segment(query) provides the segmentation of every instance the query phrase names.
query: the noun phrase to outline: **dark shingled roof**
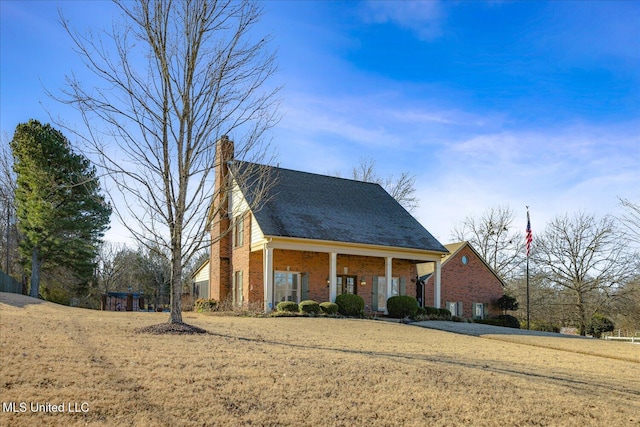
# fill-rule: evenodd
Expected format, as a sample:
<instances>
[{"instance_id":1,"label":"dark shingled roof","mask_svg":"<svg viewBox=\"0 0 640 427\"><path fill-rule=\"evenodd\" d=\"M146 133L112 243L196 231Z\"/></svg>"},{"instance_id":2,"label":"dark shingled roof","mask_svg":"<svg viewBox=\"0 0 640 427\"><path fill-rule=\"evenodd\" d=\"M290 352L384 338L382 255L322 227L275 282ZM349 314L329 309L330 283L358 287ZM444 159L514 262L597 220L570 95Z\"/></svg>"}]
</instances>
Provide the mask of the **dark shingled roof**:
<instances>
[{"instance_id":1,"label":"dark shingled roof","mask_svg":"<svg viewBox=\"0 0 640 427\"><path fill-rule=\"evenodd\" d=\"M264 235L377 245L435 251L447 253L447 249L437 240L412 216L378 184L309 173L274 167L267 167L270 178L275 180L269 191L267 201L253 213ZM256 165L235 160L232 169L238 168L238 176L244 176L243 171L254 170ZM244 194L250 204L252 191L245 186ZM244 182L256 182L249 176Z\"/></svg>"}]
</instances>

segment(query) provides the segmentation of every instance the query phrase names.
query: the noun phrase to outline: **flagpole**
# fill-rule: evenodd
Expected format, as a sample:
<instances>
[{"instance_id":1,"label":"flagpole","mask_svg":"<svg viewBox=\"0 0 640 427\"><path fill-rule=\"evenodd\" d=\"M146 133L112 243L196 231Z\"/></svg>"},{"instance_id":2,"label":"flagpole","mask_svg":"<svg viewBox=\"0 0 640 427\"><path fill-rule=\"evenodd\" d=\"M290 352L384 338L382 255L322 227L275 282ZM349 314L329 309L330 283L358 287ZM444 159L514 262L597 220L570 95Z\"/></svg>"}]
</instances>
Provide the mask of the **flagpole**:
<instances>
[{"instance_id":1,"label":"flagpole","mask_svg":"<svg viewBox=\"0 0 640 427\"><path fill-rule=\"evenodd\" d=\"M527 321L527 330L530 330L530 297L529 274L529 264L530 250L530 246L532 239L529 211L529 206L527 206L527 218L526 241L526 299Z\"/></svg>"},{"instance_id":2,"label":"flagpole","mask_svg":"<svg viewBox=\"0 0 640 427\"><path fill-rule=\"evenodd\" d=\"M530 297L529 276L529 257L527 254L526 267L526 294L527 316L527 330L530 330Z\"/></svg>"}]
</instances>

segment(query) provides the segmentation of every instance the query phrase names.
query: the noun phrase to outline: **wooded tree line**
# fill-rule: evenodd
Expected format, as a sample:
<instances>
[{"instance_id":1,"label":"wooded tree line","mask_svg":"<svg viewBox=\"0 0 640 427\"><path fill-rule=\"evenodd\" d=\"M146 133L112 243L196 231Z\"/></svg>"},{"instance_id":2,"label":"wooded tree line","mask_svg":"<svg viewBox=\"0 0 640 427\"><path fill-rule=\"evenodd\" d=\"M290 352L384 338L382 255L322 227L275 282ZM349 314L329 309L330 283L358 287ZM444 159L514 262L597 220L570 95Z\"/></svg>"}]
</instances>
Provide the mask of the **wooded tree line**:
<instances>
[{"instance_id":1,"label":"wooded tree line","mask_svg":"<svg viewBox=\"0 0 640 427\"><path fill-rule=\"evenodd\" d=\"M640 230L640 208L638 204L625 199L620 199L625 214L619 217L608 216L601 217L583 212L559 215L534 232L529 261L529 283L531 327L551 330L566 326L573 326L582 334L587 332L590 321L596 314L607 316L613 320L616 327L632 333L640 329L640 256L638 249ZM481 254L489 264L507 282L505 292L516 298L520 303L515 315L523 322L526 318L526 278L525 223L516 223L513 211L507 205L488 209L479 217L469 216L451 233L454 240L468 240Z\"/></svg>"},{"instance_id":2,"label":"wooded tree line","mask_svg":"<svg viewBox=\"0 0 640 427\"><path fill-rule=\"evenodd\" d=\"M168 306L170 299L170 281L171 273L170 256L160 247L152 248L142 245L135 249L125 246L102 241L102 234L106 230L111 209L102 196L93 168L85 157L74 152L68 140L53 127L32 120L18 126L11 140L4 144L0 153L0 208L3 216L0 222L1 240L2 270L24 283L24 291L32 296L39 296L54 302L77 305L89 308L100 308L101 295L110 292L135 292L143 294L148 304L158 307ZM182 291L189 292L189 275L208 255L204 253L187 265ZM34 273L33 257L35 247L41 260Z\"/></svg>"},{"instance_id":3,"label":"wooded tree line","mask_svg":"<svg viewBox=\"0 0 640 427\"><path fill-rule=\"evenodd\" d=\"M98 256L93 285L87 302L93 308L100 307L100 294L114 292L132 292L141 294L144 298L145 304L157 308L169 307L171 291L171 267L169 254L163 252L162 248L149 249L145 245L134 248L122 245L106 242L102 246ZM204 251L198 256L194 257L192 261L186 265L181 289L182 293L191 293L191 275L210 255Z\"/></svg>"}]
</instances>

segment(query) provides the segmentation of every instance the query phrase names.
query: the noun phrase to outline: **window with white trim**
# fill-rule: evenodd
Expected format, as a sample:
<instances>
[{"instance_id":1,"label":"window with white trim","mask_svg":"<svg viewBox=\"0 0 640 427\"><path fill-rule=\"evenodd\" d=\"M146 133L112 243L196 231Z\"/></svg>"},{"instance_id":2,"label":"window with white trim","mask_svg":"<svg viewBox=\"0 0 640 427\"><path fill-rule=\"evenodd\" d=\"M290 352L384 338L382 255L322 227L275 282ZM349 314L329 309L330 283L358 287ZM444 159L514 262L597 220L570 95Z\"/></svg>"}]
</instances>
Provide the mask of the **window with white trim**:
<instances>
[{"instance_id":1,"label":"window with white trim","mask_svg":"<svg viewBox=\"0 0 640 427\"><path fill-rule=\"evenodd\" d=\"M238 307L242 307L243 303L243 274L242 270L234 272L233 278L232 291L232 301L234 306Z\"/></svg>"},{"instance_id":2,"label":"window with white trim","mask_svg":"<svg viewBox=\"0 0 640 427\"><path fill-rule=\"evenodd\" d=\"M274 298L274 306L283 301L292 301L298 303L300 302L300 297L301 293L300 286L301 282L300 277L300 273L296 272L280 271L276 271L274 274L274 290L273 294Z\"/></svg>"},{"instance_id":3,"label":"window with white trim","mask_svg":"<svg viewBox=\"0 0 640 427\"><path fill-rule=\"evenodd\" d=\"M487 304L479 303L473 303L473 313L472 311L473 318L478 319L484 319L488 313L487 312Z\"/></svg>"},{"instance_id":4,"label":"window with white trim","mask_svg":"<svg viewBox=\"0 0 640 427\"><path fill-rule=\"evenodd\" d=\"M386 277L382 276L377 276L377 283L372 284L377 288L375 294L377 301L377 311L386 311L387 291L386 289L387 285Z\"/></svg>"},{"instance_id":5,"label":"window with white trim","mask_svg":"<svg viewBox=\"0 0 640 427\"><path fill-rule=\"evenodd\" d=\"M244 241L244 215L236 216L234 221L233 236L234 247L238 247L243 245Z\"/></svg>"},{"instance_id":6,"label":"window with white trim","mask_svg":"<svg viewBox=\"0 0 640 427\"><path fill-rule=\"evenodd\" d=\"M391 295L389 296L396 296L400 295L400 285L399 278L397 277L392 277L391 288Z\"/></svg>"},{"instance_id":7,"label":"window with white trim","mask_svg":"<svg viewBox=\"0 0 640 427\"><path fill-rule=\"evenodd\" d=\"M452 302L448 301L445 303L445 307L450 311L452 316L456 316L461 317L463 314L463 303L461 302Z\"/></svg>"}]
</instances>

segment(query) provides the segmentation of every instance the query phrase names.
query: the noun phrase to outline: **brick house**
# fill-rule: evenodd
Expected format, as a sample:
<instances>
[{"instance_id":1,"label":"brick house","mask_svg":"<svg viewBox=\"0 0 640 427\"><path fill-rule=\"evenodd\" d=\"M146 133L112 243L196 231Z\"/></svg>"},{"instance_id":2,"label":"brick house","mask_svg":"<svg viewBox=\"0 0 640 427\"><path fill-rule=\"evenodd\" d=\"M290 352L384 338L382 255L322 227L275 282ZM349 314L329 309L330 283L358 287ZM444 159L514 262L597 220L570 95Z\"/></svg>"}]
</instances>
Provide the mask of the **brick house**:
<instances>
[{"instance_id":1,"label":"brick house","mask_svg":"<svg viewBox=\"0 0 640 427\"><path fill-rule=\"evenodd\" d=\"M492 315L501 314L500 310L495 306L495 302L503 295L505 285L503 281L472 246L468 241L445 245L449 252L442 260L441 269L441 297L440 304L451 311L452 315L468 318L486 318ZM431 264L423 264L418 266L419 277L425 282L424 291L428 294L434 290L434 270Z\"/></svg>"},{"instance_id":2,"label":"brick house","mask_svg":"<svg viewBox=\"0 0 640 427\"><path fill-rule=\"evenodd\" d=\"M341 293L354 293L363 297L367 311L385 312L387 297L400 294L417 295L417 263L433 263L434 277L434 302L438 302L440 262L448 250L378 184L364 182L261 165L235 160L233 143L224 137L218 141L216 151L216 176L213 201L210 215L212 239L210 266L209 297L219 300L229 299L236 306L251 306L270 311L281 301L301 301L309 298L319 302L332 301ZM258 183L268 181L265 192L254 191Z\"/></svg>"}]
</instances>

